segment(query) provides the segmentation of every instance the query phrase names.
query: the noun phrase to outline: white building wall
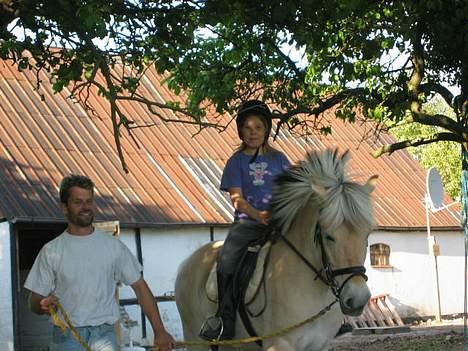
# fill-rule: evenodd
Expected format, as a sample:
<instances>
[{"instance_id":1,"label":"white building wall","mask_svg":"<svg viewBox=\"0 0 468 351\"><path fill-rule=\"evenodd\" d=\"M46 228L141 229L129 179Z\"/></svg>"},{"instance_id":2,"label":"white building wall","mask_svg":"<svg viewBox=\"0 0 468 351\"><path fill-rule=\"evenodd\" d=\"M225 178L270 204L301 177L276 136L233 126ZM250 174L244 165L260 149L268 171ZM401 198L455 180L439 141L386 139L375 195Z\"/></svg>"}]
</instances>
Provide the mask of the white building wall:
<instances>
[{"instance_id":1,"label":"white building wall","mask_svg":"<svg viewBox=\"0 0 468 351\"><path fill-rule=\"evenodd\" d=\"M437 295L434 257L429 255L429 248L426 232L382 232L373 232L369 238L369 246L376 243L383 243L390 246L390 268L378 268L370 266L370 257L369 252L366 262L367 273L369 277L368 283L373 295L389 293L391 301L395 306L401 317L410 317L435 315L437 311ZM440 256L438 256L438 273L440 290L441 314L445 315L463 312L464 286L464 242L463 231L454 232L433 232L440 247Z\"/></svg>"},{"instance_id":2,"label":"white building wall","mask_svg":"<svg viewBox=\"0 0 468 351\"><path fill-rule=\"evenodd\" d=\"M13 351L14 344L13 323L12 294L11 267L10 238L10 225L7 221L0 223L0 350L5 351Z\"/></svg>"},{"instance_id":3,"label":"white building wall","mask_svg":"<svg viewBox=\"0 0 468 351\"><path fill-rule=\"evenodd\" d=\"M389 293L392 302L402 317L426 316L435 314L437 306L433 258L428 256L427 236L425 232L382 232L372 233L369 239L369 245L376 243L385 243L391 247L390 268L371 268L368 254L366 265L370 288L373 295ZM144 276L155 296L173 295L175 278L180 263L200 246L210 241L210 227L186 228L142 229L141 234L143 256ZM442 314L463 313L464 245L463 232L453 232L435 233L441 254L438 259ZM0 223L0 350L13 351L13 330L11 286L10 245L9 223ZM159 306L164 323L171 334L178 340L183 340L182 330L178 312L174 302L160 302ZM133 340L143 345L150 345L153 339L151 327L147 320L147 338L142 340L141 325L136 326L132 331ZM122 229L120 238L136 256L135 229ZM140 324L140 308L136 306L125 306L131 318ZM131 287L122 287L119 293L122 299L135 298ZM227 233L228 228L214 230L215 240L222 240Z\"/></svg>"},{"instance_id":4,"label":"white building wall","mask_svg":"<svg viewBox=\"0 0 468 351\"><path fill-rule=\"evenodd\" d=\"M143 255L144 277L155 296L174 296L174 285L178 268L181 262L198 248L210 241L210 231L208 227L186 228L141 229L141 243ZM163 321L166 327L176 340L183 340L182 328L175 302L159 302L159 307ZM153 334L150 324L146 321L147 338L142 340L141 324L131 330L132 339L142 345L150 345L153 339ZM123 242L136 254L135 235L133 230L122 229L120 235ZM125 308L133 320L140 322L141 309L137 306L126 306ZM130 287L122 287L120 291L120 298L135 298L134 294ZM222 240L227 233L228 229L214 229L214 240Z\"/></svg>"}]
</instances>

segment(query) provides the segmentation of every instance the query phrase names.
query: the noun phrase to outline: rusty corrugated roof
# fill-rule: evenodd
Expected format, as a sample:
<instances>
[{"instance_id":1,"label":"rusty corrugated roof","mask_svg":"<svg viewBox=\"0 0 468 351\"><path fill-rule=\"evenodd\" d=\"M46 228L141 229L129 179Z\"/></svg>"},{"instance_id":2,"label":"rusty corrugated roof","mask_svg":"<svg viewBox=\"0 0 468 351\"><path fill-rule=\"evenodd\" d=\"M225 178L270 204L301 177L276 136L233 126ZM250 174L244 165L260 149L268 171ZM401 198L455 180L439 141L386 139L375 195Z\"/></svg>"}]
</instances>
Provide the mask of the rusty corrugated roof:
<instances>
[{"instance_id":1,"label":"rusty corrugated roof","mask_svg":"<svg viewBox=\"0 0 468 351\"><path fill-rule=\"evenodd\" d=\"M18 72L16 67L0 61L0 217L21 220L62 220L63 216L57 202L58 184L64 175L72 173L86 174L96 182L98 212L97 219L106 220L119 219L121 223L135 226L173 224L226 224L230 222L232 210L229 202L217 189L223 166L234 148L238 147L238 138L233 124L222 134L213 129L199 130L196 125L164 123L141 104L122 102L120 106L127 115L139 123L154 123L152 127L132 130L137 146L124 130L121 140L130 174L123 173L115 148L108 103L92 90L88 102L95 112L87 111L67 97L70 92L65 89L61 94L52 94L48 76L41 76L43 100L35 90L36 76L30 72ZM334 146L351 150L353 156L351 162L352 172L361 175L363 181L372 174L380 175L375 195L377 225L381 227L409 229L425 227L425 171L405 150L375 160L369 153L379 145L371 141L361 141L365 126L336 120L333 125L332 136L300 138L285 130L280 133L272 145L285 152L292 161L301 158L307 149ZM150 70L141 83L144 93L161 102L174 99L171 93L161 82L162 78ZM432 214L431 223L433 227L459 227L457 209ZM177 119L171 112L162 111L164 117ZM382 136L382 143L392 141L391 136ZM224 122L230 121L231 116L222 116Z\"/></svg>"}]
</instances>

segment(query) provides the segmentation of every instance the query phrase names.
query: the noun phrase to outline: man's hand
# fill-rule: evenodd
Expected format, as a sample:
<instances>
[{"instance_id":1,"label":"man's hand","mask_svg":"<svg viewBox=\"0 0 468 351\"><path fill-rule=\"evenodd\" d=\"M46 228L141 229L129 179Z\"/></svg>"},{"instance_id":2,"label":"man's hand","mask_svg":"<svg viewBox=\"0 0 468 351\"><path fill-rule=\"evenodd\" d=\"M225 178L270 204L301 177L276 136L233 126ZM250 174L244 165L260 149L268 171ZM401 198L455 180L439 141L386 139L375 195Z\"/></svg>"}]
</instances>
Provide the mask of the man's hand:
<instances>
[{"instance_id":1,"label":"man's hand","mask_svg":"<svg viewBox=\"0 0 468 351\"><path fill-rule=\"evenodd\" d=\"M139 304L147 318L149 319L153 329L155 337L154 338L154 346L156 350L163 351L170 351L175 345L175 341L171 335L166 331L163 325L157 304L149 287L144 279L141 278L131 285L131 286L135 293Z\"/></svg>"},{"instance_id":2,"label":"man's hand","mask_svg":"<svg viewBox=\"0 0 468 351\"><path fill-rule=\"evenodd\" d=\"M173 337L165 330L160 330L162 331L158 331L154 339L154 347L156 350L163 351L170 351L175 345L175 341Z\"/></svg>"},{"instance_id":3,"label":"man's hand","mask_svg":"<svg viewBox=\"0 0 468 351\"><path fill-rule=\"evenodd\" d=\"M38 294L32 291L29 298L29 302L31 311L37 314L46 314L50 315L49 308L49 306L58 304L58 299L57 297L53 295L45 296Z\"/></svg>"},{"instance_id":4,"label":"man's hand","mask_svg":"<svg viewBox=\"0 0 468 351\"><path fill-rule=\"evenodd\" d=\"M56 306L58 302L58 298L57 297L53 295L50 295L44 298L39 301L39 305L41 313L50 315L49 307L52 306Z\"/></svg>"}]
</instances>

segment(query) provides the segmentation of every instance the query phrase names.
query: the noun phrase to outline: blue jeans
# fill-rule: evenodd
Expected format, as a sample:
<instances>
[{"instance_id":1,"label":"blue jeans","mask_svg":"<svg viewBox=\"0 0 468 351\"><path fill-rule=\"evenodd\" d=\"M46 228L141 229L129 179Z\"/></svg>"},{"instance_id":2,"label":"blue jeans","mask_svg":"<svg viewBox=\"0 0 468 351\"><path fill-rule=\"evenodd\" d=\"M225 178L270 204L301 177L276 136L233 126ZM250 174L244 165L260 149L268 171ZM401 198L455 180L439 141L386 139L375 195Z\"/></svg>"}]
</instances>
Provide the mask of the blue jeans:
<instances>
[{"instance_id":1,"label":"blue jeans","mask_svg":"<svg viewBox=\"0 0 468 351\"><path fill-rule=\"evenodd\" d=\"M234 223L227 236L221 249L220 255L218 257L218 267L217 269L219 273L228 274L234 274L239 265L241 258L247 250L249 245L251 245L266 235L268 227L257 222L245 221L239 221L241 222Z\"/></svg>"},{"instance_id":2,"label":"blue jeans","mask_svg":"<svg viewBox=\"0 0 468 351\"><path fill-rule=\"evenodd\" d=\"M108 324L103 324L98 326L94 326L76 327L76 330L83 340L93 351L116 351L120 350L117 341L114 325ZM52 341L50 347L50 351L83 351L83 347L81 345L74 337L69 328L64 334L59 327L54 326L52 333Z\"/></svg>"}]
</instances>

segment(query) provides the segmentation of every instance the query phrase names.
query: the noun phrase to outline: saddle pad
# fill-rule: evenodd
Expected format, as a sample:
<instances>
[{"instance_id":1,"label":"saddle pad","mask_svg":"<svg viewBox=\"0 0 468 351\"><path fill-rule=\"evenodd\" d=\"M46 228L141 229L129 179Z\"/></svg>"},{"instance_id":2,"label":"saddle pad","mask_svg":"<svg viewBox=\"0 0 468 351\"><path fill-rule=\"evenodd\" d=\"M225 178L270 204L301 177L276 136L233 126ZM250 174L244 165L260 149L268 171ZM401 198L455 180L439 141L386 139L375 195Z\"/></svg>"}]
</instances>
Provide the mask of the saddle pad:
<instances>
[{"instance_id":1,"label":"saddle pad","mask_svg":"<svg viewBox=\"0 0 468 351\"><path fill-rule=\"evenodd\" d=\"M265 265L265 261L271 248L271 243L269 240L260 250L257 261L256 266L249 283L245 295L245 299L244 303L248 305L256 295L261 283L264 272ZM217 269L217 263L216 261L211 270L209 275L205 286L206 290L207 297L211 302L216 303L218 302L218 298L217 275L216 273Z\"/></svg>"}]
</instances>

